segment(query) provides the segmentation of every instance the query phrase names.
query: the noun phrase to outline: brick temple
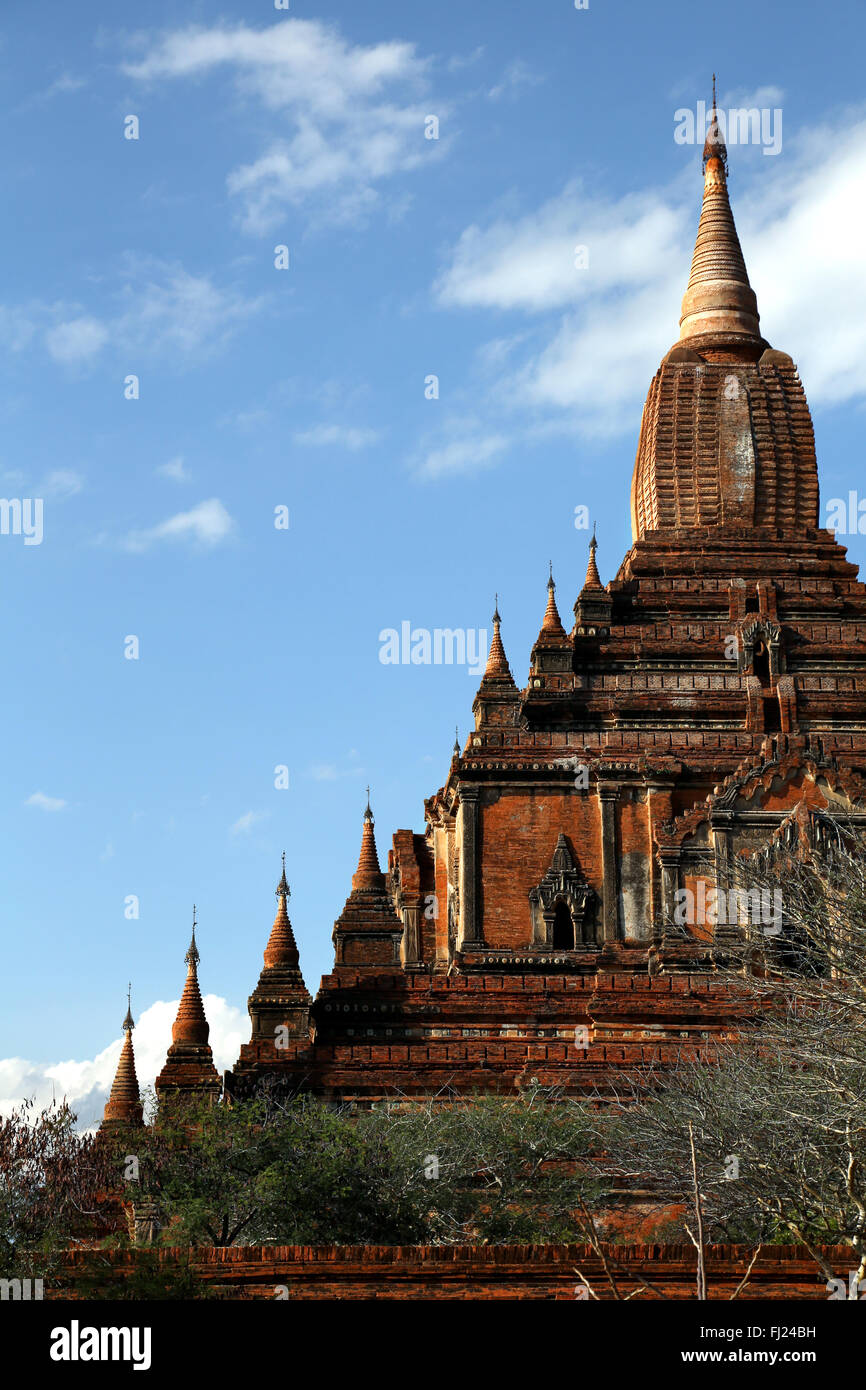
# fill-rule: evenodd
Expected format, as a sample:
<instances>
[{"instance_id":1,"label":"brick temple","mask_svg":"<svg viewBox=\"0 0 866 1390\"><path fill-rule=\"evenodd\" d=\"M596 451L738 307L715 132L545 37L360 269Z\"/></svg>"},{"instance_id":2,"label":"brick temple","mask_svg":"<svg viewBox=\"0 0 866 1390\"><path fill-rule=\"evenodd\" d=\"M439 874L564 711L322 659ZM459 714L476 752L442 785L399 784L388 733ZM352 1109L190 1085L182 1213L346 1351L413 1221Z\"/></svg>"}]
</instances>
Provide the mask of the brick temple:
<instances>
[{"instance_id":1,"label":"brick temple","mask_svg":"<svg viewBox=\"0 0 866 1390\"><path fill-rule=\"evenodd\" d=\"M249 1095L266 1075L323 1097L368 1102L396 1093L416 1097L451 1090L512 1092L536 1083L580 1095L606 1089L619 1070L641 1060L663 1060L731 1028L732 1004L714 972L714 953L731 924L695 922L687 936L671 930L679 894L730 886L745 858L782 837L822 835L826 806L861 817L866 750L866 590L833 532L820 528L818 475L810 410L792 357L766 342L730 209L725 149L714 114L704 151L704 198L678 336L650 384L640 428L631 492L632 545L611 582L601 584L593 538L570 632L563 623L552 576L523 688L511 671L498 610L486 669L473 703L474 726L463 748L456 746L442 787L424 803L424 832L396 831L383 869L369 803L363 817L359 860L346 904L333 929L334 965L312 999L305 985L289 915L285 865L261 975L249 999L251 1038L223 1082L229 1098ZM198 956L193 940L184 995L158 1094L219 1090L196 976ZM118 1095L108 1103L114 1120L137 1100L128 1016Z\"/></svg>"}]
</instances>

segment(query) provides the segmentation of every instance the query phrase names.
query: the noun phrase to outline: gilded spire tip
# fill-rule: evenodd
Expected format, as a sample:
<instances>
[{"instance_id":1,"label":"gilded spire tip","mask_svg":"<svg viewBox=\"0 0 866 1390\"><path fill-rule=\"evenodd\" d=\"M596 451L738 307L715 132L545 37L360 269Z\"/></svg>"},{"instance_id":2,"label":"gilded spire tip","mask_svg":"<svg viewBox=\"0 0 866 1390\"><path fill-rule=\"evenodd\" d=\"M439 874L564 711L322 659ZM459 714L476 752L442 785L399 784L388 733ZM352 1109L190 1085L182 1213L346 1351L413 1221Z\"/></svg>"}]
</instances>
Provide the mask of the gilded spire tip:
<instances>
[{"instance_id":1,"label":"gilded spire tip","mask_svg":"<svg viewBox=\"0 0 866 1390\"><path fill-rule=\"evenodd\" d=\"M122 1025L123 1031L127 1032L131 1032L135 1025L131 1012L131 981L128 984L128 1005L127 1012Z\"/></svg>"},{"instance_id":2,"label":"gilded spire tip","mask_svg":"<svg viewBox=\"0 0 866 1390\"><path fill-rule=\"evenodd\" d=\"M190 945L184 957L184 961L191 969L195 969L200 959L200 955L196 943L195 932L197 924L196 917L196 907L194 903L193 908L193 918L191 940Z\"/></svg>"},{"instance_id":3,"label":"gilded spire tip","mask_svg":"<svg viewBox=\"0 0 866 1390\"><path fill-rule=\"evenodd\" d=\"M716 76L714 72L713 77L713 86L712 105L709 124L706 135L703 153L703 171L706 176L708 162L712 159L717 159L720 163L725 176L728 172L727 151L724 139L719 126L716 93Z\"/></svg>"},{"instance_id":4,"label":"gilded spire tip","mask_svg":"<svg viewBox=\"0 0 866 1390\"><path fill-rule=\"evenodd\" d=\"M282 853L282 872L280 881L276 890L276 896L286 898L290 897L290 891L286 876L286 859L285 850Z\"/></svg>"}]
</instances>

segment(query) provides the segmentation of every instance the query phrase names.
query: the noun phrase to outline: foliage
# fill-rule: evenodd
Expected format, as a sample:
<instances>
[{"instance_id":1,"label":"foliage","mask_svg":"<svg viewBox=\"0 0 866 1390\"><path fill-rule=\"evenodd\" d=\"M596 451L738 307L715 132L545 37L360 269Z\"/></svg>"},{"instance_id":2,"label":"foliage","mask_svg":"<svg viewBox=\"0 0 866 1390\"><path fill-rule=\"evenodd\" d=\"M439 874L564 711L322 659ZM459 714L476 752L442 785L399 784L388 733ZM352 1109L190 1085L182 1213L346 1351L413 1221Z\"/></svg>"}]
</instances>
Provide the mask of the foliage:
<instances>
[{"instance_id":1,"label":"foliage","mask_svg":"<svg viewBox=\"0 0 866 1390\"><path fill-rule=\"evenodd\" d=\"M105 1204L105 1195L115 1175L107 1154L93 1134L82 1134L75 1129L76 1117L65 1103L54 1103L38 1112L30 1100L8 1115L0 1117L0 1276L49 1278L57 1264L60 1250L107 1231L110 1219Z\"/></svg>"},{"instance_id":2,"label":"foliage","mask_svg":"<svg viewBox=\"0 0 866 1390\"><path fill-rule=\"evenodd\" d=\"M784 907L783 929L776 935L746 923L715 959L720 976L751 1009L751 1022L737 1034L708 1044L701 1060L683 1057L671 1070L644 1073L620 1088L619 1105L597 1132L609 1152L605 1171L652 1183L664 1200L692 1201L690 1133L694 1136L701 1204L708 1239L805 1244L827 1279L835 1275L816 1247L822 1244L849 1244L859 1279L866 1278L866 850L846 822L823 815L820 850L805 852L798 840L741 868L745 889L781 888Z\"/></svg>"}]
</instances>

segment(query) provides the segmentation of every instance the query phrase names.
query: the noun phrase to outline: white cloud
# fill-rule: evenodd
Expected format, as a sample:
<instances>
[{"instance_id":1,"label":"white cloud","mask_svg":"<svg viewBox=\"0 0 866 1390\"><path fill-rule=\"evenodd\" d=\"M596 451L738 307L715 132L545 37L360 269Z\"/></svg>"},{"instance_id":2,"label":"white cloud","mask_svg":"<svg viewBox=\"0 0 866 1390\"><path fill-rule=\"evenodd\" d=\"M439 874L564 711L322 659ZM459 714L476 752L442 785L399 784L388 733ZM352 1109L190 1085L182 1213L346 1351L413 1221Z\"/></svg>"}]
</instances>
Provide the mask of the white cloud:
<instances>
[{"instance_id":1,"label":"white cloud","mask_svg":"<svg viewBox=\"0 0 866 1390\"><path fill-rule=\"evenodd\" d=\"M46 331L46 342L49 353L54 360L64 365L78 365L88 363L102 348L109 339L109 331L105 324L89 316L81 316L70 320L61 322Z\"/></svg>"},{"instance_id":2,"label":"white cloud","mask_svg":"<svg viewBox=\"0 0 866 1390\"><path fill-rule=\"evenodd\" d=\"M38 485L37 495L55 500L63 500L78 494L82 490L83 480L79 474L69 469L55 469Z\"/></svg>"},{"instance_id":3,"label":"white cloud","mask_svg":"<svg viewBox=\"0 0 866 1390\"><path fill-rule=\"evenodd\" d=\"M421 459L418 469L419 476L434 480L447 475L471 473L492 466L507 448L510 442L505 436L490 434L455 439L438 447L430 448Z\"/></svg>"},{"instance_id":4,"label":"white cloud","mask_svg":"<svg viewBox=\"0 0 866 1390\"><path fill-rule=\"evenodd\" d=\"M7 1114L25 1099L34 1095L38 1106L66 1098L78 1115L81 1127L88 1127L100 1121L116 1070L123 1039L116 1039L91 1060L37 1063L18 1058L0 1059L0 1113ZM157 1001L143 1011L133 1033L137 1075L141 1089L151 1086L164 1063L179 1002ZM210 1029L210 1041L217 1070L221 1072L232 1066L237 1059L241 1043L248 1040L250 1028L247 1016L220 996L206 993L203 1002Z\"/></svg>"},{"instance_id":5,"label":"white cloud","mask_svg":"<svg viewBox=\"0 0 866 1390\"><path fill-rule=\"evenodd\" d=\"M64 73L52 82L47 88L35 93L23 103L23 109L28 106L37 105L49 101L55 96L65 94L77 92L87 85L85 79L76 77L68 73Z\"/></svg>"},{"instance_id":6,"label":"white cloud","mask_svg":"<svg viewBox=\"0 0 866 1390\"><path fill-rule=\"evenodd\" d=\"M166 540L190 540L204 547L212 547L225 540L234 528L234 522L221 501L217 497L202 502L188 511L179 513L148 529L130 532L123 543L125 549L136 552L144 551L154 544Z\"/></svg>"},{"instance_id":7,"label":"white cloud","mask_svg":"<svg viewBox=\"0 0 866 1390\"><path fill-rule=\"evenodd\" d=\"M78 91L86 85L85 79L76 77L69 74L63 74L50 85L46 90L45 95L50 96L61 93L65 93Z\"/></svg>"},{"instance_id":8,"label":"white cloud","mask_svg":"<svg viewBox=\"0 0 866 1390\"><path fill-rule=\"evenodd\" d=\"M311 767L310 774L315 781L332 781L337 780L340 775L336 764L316 764Z\"/></svg>"},{"instance_id":9,"label":"white cloud","mask_svg":"<svg viewBox=\"0 0 866 1390\"><path fill-rule=\"evenodd\" d=\"M65 808L67 803L64 799L52 797L46 795L39 790L29 796L24 803L26 805L37 807L47 812L57 812Z\"/></svg>"},{"instance_id":10,"label":"white cloud","mask_svg":"<svg viewBox=\"0 0 866 1390\"><path fill-rule=\"evenodd\" d=\"M258 30L245 26L207 28L192 26L165 34L141 61L124 64L126 74L141 79L200 76L222 65L232 70L244 88L255 93L269 107L275 110L298 104L314 112L331 117L356 111L358 102L378 96L389 82L422 74L425 64L414 56L414 45L398 41L382 42L369 47L352 46L338 34L336 27L315 20L286 19Z\"/></svg>"},{"instance_id":11,"label":"white cloud","mask_svg":"<svg viewBox=\"0 0 866 1390\"><path fill-rule=\"evenodd\" d=\"M37 333L37 322L40 311L40 305L14 306L0 306L0 340L8 351L15 353L21 352L30 345Z\"/></svg>"},{"instance_id":12,"label":"white cloud","mask_svg":"<svg viewBox=\"0 0 866 1390\"><path fill-rule=\"evenodd\" d=\"M398 172L413 168L436 152L436 143L424 139L424 121L429 108L406 99L405 89L421 89L429 65L415 54L415 45L397 40L356 46L341 36L336 26L315 20L287 19L257 30L245 25L187 28L164 33L139 60L125 63L124 72L138 80L199 79L221 70L230 73L240 91L280 114L286 136L272 141L256 158L229 174L228 190L241 199L246 229L260 233L278 222L285 207L324 197L328 215L340 219L360 215L379 199L375 186ZM433 107L441 120L446 110L440 102Z\"/></svg>"},{"instance_id":13,"label":"white cloud","mask_svg":"<svg viewBox=\"0 0 866 1390\"><path fill-rule=\"evenodd\" d=\"M155 472L160 475L167 477L174 481L180 483L190 481L190 475L185 466L183 456L179 455L162 464L157 466Z\"/></svg>"},{"instance_id":14,"label":"white cloud","mask_svg":"<svg viewBox=\"0 0 866 1390\"><path fill-rule=\"evenodd\" d=\"M784 90L771 84L752 89L734 87L719 94L718 104L720 109L727 110L731 108L762 108L778 107L783 101L785 94Z\"/></svg>"},{"instance_id":15,"label":"white cloud","mask_svg":"<svg viewBox=\"0 0 866 1390\"><path fill-rule=\"evenodd\" d=\"M41 340L54 362L71 369L83 369L93 365L101 352L109 345L140 360L204 360L223 348L238 328L260 311L266 301L263 295L252 299L230 286L219 286L206 274L192 274L179 265L154 258L142 258L123 264L105 276L108 287L105 306L99 315L85 311L78 303L32 301L22 306L0 306L0 340L6 349L17 353Z\"/></svg>"},{"instance_id":16,"label":"white cloud","mask_svg":"<svg viewBox=\"0 0 866 1390\"><path fill-rule=\"evenodd\" d=\"M351 777L363 775L365 769L357 763L358 755L357 750L351 749L347 756L353 765L348 766L335 763L321 763L312 765L309 770L309 774L315 781L334 781L344 777Z\"/></svg>"},{"instance_id":17,"label":"white cloud","mask_svg":"<svg viewBox=\"0 0 866 1390\"><path fill-rule=\"evenodd\" d=\"M368 428L321 424L295 434L293 438L296 444L308 446L336 446L355 451L377 442L381 437L381 431Z\"/></svg>"},{"instance_id":18,"label":"white cloud","mask_svg":"<svg viewBox=\"0 0 866 1390\"><path fill-rule=\"evenodd\" d=\"M266 818L267 813L250 810L238 818L230 828L230 833L234 836L249 834L255 824Z\"/></svg>"},{"instance_id":19,"label":"white cloud","mask_svg":"<svg viewBox=\"0 0 866 1390\"><path fill-rule=\"evenodd\" d=\"M206 275L193 275L180 266L155 261L146 267L147 278L142 284L136 270L129 278L120 298L125 307L112 326L112 336L125 348L162 357L167 351L187 357L209 355L225 345L232 333L262 307L263 298L249 299L233 289L219 287Z\"/></svg>"},{"instance_id":20,"label":"white cloud","mask_svg":"<svg viewBox=\"0 0 866 1390\"><path fill-rule=\"evenodd\" d=\"M516 59L508 65L499 83L489 90L488 97L495 101L505 97L513 99L523 89L541 84L544 80L543 75L534 71L523 59Z\"/></svg>"},{"instance_id":21,"label":"white cloud","mask_svg":"<svg viewBox=\"0 0 866 1390\"><path fill-rule=\"evenodd\" d=\"M501 218L483 229L473 224L462 233L447 269L438 279L435 291L442 305L541 312L584 302L625 287L657 283L660 272L683 273L681 252L687 231L695 229L676 207L664 204L656 194L630 194L614 202L588 194L580 184L570 184L560 195L519 219ZM587 247L590 265L581 268L577 247Z\"/></svg>"},{"instance_id":22,"label":"white cloud","mask_svg":"<svg viewBox=\"0 0 866 1390\"><path fill-rule=\"evenodd\" d=\"M575 183L531 213L465 229L434 289L440 306L517 313L530 323L529 331L492 341L477 357L488 373L484 402L490 419L500 423L505 409L512 414L515 432L527 436L558 428L573 433L637 434L642 400L662 356L678 337L679 305L685 288L700 208L700 176L693 166L670 189L612 199L590 194ZM861 114L804 134L786 147L785 163L756 149L738 149L732 156L731 194L740 237L767 339L796 358L812 405L858 400L866 394L866 279L862 274L862 228L866 212L866 125ZM449 444L433 452L430 473L448 473L472 452ZM588 248L588 267L575 267L575 247ZM778 92L769 88L761 96L774 100Z\"/></svg>"},{"instance_id":23,"label":"white cloud","mask_svg":"<svg viewBox=\"0 0 866 1390\"><path fill-rule=\"evenodd\" d=\"M254 431L268 422L271 417L271 412L263 407L239 412L233 418L234 425L239 429L245 432Z\"/></svg>"},{"instance_id":24,"label":"white cloud","mask_svg":"<svg viewBox=\"0 0 866 1390\"><path fill-rule=\"evenodd\" d=\"M472 52L465 55L457 54L452 56L448 61L446 65L448 71L453 73L473 65L480 60L486 50L483 45L475 48Z\"/></svg>"}]
</instances>

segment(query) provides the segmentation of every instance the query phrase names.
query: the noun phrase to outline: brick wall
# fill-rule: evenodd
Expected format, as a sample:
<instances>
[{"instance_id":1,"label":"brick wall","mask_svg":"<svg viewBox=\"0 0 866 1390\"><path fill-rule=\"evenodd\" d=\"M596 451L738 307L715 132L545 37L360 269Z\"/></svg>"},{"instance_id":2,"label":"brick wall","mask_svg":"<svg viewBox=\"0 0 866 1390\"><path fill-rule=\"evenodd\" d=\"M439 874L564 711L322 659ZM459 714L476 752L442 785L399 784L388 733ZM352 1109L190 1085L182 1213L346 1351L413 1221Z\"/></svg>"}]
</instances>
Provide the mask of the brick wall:
<instances>
[{"instance_id":1,"label":"brick wall","mask_svg":"<svg viewBox=\"0 0 866 1390\"><path fill-rule=\"evenodd\" d=\"M192 1250L191 1261L203 1280L226 1297L237 1299L330 1299L538 1299L575 1300L580 1270L602 1300L613 1297L601 1260L585 1245L392 1247L239 1247ZM622 1294L631 1291L643 1279L658 1291L640 1296L691 1300L695 1295L695 1251L690 1245L603 1245L606 1262L625 1273L617 1276ZM827 1299L825 1281L803 1247L768 1247L760 1252L741 1299ZM728 1300L745 1275L753 1252L745 1246L712 1246L706 1250L709 1298ZM45 1293L50 1298L75 1297L75 1281L87 1259L87 1252L75 1251L66 1262L63 1287ZM846 1247L821 1247L836 1275L846 1280L853 1260ZM119 1281L130 1272L137 1256L135 1251L103 1252ZM167 1249L160 1256L167 1265L187 1258L187 1250Z\"/></svg>"}]
</instances>

